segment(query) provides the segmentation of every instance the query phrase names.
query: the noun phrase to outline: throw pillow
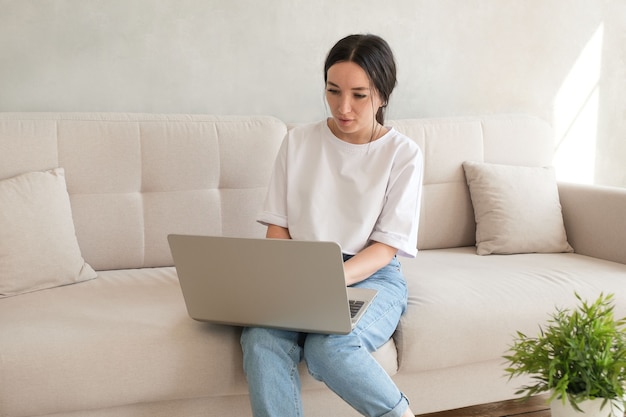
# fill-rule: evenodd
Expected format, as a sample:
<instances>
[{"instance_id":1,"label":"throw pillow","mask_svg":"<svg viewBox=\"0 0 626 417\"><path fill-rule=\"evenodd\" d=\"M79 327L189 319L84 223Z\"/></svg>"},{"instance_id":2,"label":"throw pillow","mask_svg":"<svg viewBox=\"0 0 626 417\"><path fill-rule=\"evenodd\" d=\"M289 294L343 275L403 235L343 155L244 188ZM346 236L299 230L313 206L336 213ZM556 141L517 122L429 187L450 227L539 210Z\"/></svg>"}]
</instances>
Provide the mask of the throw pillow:
<instances>
[{"instance_id":1,"label":"throw pillow","mask_svg":"<svg viewBox=\"0 0 626 417\"><path fill-rule=\"evenodd\" d=\"M59 168L48 171L28 173L0 181L0 298L73 283L95 278L97 274L83 259L77 242L63 168Z\"/></svg>"},{"instance_id":2,"label":"throw pillow","mask_svg":"<svg viewBox=\"0 0 626 417\"><path fill-rule=\"evenodd\" d=\"M476 225L476 245L478 255L498 254L568 252L574 251L567 241L554 169L550 167L524 167L472 162L463 163L466 178L474 210Z\"/></svg>"}]
</instances>

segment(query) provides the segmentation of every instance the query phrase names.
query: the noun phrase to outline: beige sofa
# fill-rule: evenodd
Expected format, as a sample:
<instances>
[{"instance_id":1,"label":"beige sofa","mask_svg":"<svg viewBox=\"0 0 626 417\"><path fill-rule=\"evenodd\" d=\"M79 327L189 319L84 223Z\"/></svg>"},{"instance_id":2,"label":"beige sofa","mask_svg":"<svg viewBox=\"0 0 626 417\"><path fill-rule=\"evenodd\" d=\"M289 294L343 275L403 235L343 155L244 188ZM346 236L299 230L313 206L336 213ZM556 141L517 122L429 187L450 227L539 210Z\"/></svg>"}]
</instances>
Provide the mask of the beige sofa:
<instances>
[{"instance_id":1,"label":"beige sofa","mask_svg":"<svg viewBox=\"0 0 626 417\"><path fill-rule=\"evenodd\" d=\"M219 117L196 115L0 113L0 206L13 217L0 216L0 282L7 297L0 298L0 417L37 416L71 417L155 416L172 417L250 415L237 328L198 323L187 316L166 240L168 233L220 234L234 236L263 236L264 228L254 222L278 147L288 126L272 117ZM553 139L547 123L528 116L491 116L456 119L404 120L389 122L421 144L425 157L424 190L417 259L401 259L410 290L410 306L393 338L375 354L410 399L413 411L422 413L511 398L520 381L506 382L502 357L516 330L534 333L555 305L575 305L573 291L592 298L602 292L616 294L619 315L626 316L626 190L561 184L559 190L567 239L576 252L477 255L474 204L478 203L479 186L470 194L463 166L464 161L482 161L513 166L541 167L551 163ZM322 385L308 376L302 367L306 416L346 416L356 414ZM62 192L29 207L32 195L40 178L67 185L71 207L70 222L56 222L65 212ZM520 235L532 229L531 240L553 226L528 227L523 213L512 213ZM514 181L496 194L522 195ZM535 204L522 210L532 218L542 218ZM22 257L20 273L12 272L12 257ZM72 263L69 276L53 272ZM26 236L15 224L32 232ZM501 239L517 238L505 232Z\"/></svg>"}]
</instances>

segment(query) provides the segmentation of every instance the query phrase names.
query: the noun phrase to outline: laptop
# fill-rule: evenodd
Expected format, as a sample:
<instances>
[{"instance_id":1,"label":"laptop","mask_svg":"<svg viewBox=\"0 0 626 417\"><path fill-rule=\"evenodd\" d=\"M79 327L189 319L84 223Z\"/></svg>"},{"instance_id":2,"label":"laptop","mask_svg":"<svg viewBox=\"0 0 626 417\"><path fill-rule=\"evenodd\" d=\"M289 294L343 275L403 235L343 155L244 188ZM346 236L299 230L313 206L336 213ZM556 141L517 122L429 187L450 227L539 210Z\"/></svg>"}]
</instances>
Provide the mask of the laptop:
<instances>
[{"instance_id":1,"label":"laptop","mask_svg":"<svg viewBox=\"0 0 626 417\"><path fill-rule=\"evenodd\" d=\"M345 283L341 247L336 243L330 242L187 235L168 235L168 240L189 316L195 320L227 325L268 327L313 333L346 334L350 332L376 295L376 290L346 287Z\"/></svg>"}]
</instances>

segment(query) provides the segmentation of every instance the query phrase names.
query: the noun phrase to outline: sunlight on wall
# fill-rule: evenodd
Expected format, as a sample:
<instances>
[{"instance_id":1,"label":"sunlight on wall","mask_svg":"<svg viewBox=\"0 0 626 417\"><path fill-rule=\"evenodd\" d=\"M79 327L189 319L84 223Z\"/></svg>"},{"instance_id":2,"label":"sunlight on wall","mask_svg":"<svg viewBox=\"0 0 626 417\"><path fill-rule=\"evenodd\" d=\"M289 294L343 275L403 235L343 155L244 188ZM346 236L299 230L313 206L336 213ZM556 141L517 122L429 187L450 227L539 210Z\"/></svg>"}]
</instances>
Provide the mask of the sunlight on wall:
<instances>
[{"instance_id":1,"label":"sunlight on wall","mask_svg":"<svg viewBox=\"0 0 626 417\"><path fill-rule=\"evenodd\" d=\"M555 98L553 124L555 131L557 143L555 155L553 162L556 170L558 180L563 181L590 184L594 184L598 117L599 91L604 27L602 23L591 37L567 76Z\"/></svg>"}]
</instances>

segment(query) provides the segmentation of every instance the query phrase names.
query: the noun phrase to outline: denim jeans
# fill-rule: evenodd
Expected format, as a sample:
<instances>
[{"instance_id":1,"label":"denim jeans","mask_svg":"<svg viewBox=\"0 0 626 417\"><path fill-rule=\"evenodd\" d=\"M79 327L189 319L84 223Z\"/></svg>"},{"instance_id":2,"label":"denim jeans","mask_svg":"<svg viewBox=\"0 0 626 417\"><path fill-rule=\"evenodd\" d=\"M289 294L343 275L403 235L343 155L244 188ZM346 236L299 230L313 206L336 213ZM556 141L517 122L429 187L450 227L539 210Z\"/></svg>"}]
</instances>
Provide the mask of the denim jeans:
<instances>
[{"instance_id":1,"label":"denim jeans","mask_svg":"<svg viewBox=\"0 0 626 417\"><path fill-rule=\"evenodd\" d=\"M248 382L251 405L255 417L292 417L303 416L298 368L298 363L304 360L311 375L322 382L364 416L389 417L401 416L408 407L408 401L378 362L371 356L371 352L382 346L392 335L407 305L407 290L399 262L395 257L390 263L365 280L353 286L376 289L379 293L350 335L329 335L288 331L275 329L252 327L243 329L241 340L244 356L244 369Z\"/></svg>"}]
</instances>

